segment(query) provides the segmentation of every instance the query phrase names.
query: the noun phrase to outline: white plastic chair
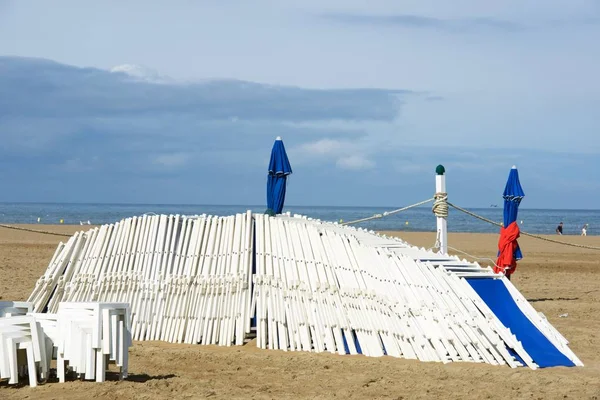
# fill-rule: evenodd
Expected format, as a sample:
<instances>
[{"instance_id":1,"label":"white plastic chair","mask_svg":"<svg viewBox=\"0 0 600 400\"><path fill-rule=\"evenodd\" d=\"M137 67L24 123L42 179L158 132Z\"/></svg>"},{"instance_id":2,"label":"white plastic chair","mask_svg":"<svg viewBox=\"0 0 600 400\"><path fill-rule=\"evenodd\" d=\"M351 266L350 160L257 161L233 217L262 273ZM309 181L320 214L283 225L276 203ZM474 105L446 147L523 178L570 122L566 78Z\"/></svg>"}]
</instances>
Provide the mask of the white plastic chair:
<instances>
[{"instance_id":1,"label":"white plastic chair","mask_svg":"<svg viewBox=\"0 0 600 400\"><path fill-rule=\"evenodd\" d=\"M0 301L0 317L8 317L21 315L25 315L33 310L33 303L29 302L13 301Z\"/></svg>"},{"instance_id":2,"label":"white plastic chair","mask_svg":"<svg viewBox=\"0 0 600 400\"><path fill-rule=\"evenodd\" d=\"M30 385L33 387L37 385L37 372L38 368L36 363L39 363L42 379L47 379L48 367L45 344L41 337L40 327L32 316L17 316L19 317L0 318L0 378L9 378L9 384L14 384L18 383L18 375L17 354L18 350L25 350L27 354L27 361L29 373Z\"/></svg>"},{"instance_id":3,"label":"white plastic chair","mask_svg":"<svg viewBox=\"0 0 600 400\"><path fill-rule=\"evenodd\" d=\"M59 355L63 357L76 372L84 375L86 380L95 378L97 382L104 382L107 361L114 361L121 369L121 378L126 378L128 371L128 349L131 345L131 322L129 303L60 302L58 308L60 339L58 350Z\"/></svg>"}]
</instances>

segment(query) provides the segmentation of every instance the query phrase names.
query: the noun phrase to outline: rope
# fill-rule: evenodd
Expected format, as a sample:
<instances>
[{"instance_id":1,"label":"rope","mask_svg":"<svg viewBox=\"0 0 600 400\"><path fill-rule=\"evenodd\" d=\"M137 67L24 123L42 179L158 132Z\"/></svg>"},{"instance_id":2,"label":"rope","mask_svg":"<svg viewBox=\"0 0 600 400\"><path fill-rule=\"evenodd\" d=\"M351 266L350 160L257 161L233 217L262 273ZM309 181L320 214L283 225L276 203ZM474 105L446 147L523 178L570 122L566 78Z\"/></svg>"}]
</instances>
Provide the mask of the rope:
<instances>
[{"instance_id":1,"label":"rope","mask_svg":"<svg viewBox=\"0 0 600 400\"><path fill-rule=\"evenodd\" d=\"M431 198L421 202L391 211L387 211L381 214L374 214L373 216L360 219L342 223L339 225L346 225L358 223L381 218L403 211L416 207L423 205L434 200L435 199Z\"/></svg>"},{"instance_id":2,"label":"rope","mask_svg":"<svg viewBox=\"0 0 600 400\"><path fill-rule=\"evenodd\" d=\"M483 260L490 261L493 265L497 267L497 265L495 261L489 258L483 257L477 257L470 254L461 250L457 249L453 247L448 246L447 245L448 249L450 249L463 254L474 259L479 260Z\"/></svg>"},{"instance_id":3,"label":"rope","mask_svg":"<svg viewBox=\"0 0 600 400\"><path fill-rule=\"evenodd\" d=\"M26 228L13 226L2 224L0 224L0 227L17 230L39 233L51 235L67 237L71 237L72 235L46 231L37 230Z\"/></svg>"},{"instance_id":4,"label":"rope","mask_svg":"<svg viewBox=\"0 0 600 400\"><path fill-rule=\"evenodd\" d=\"M432 249L434 248L436 249L440 249L441 245L440 237L441 235L441 231L439 230L437 230L436 234L436 238L433 246Z\"/></svg>"},{"instance_id":5,"label":"rope","mask_svg":"<svg viewBox=\"0 0 600 400\"><path fill-rule=\"evenodd\" d=\"M595 250L600 250L600 247L584 245L566 242L548 238L533 234L521 231L521 235L527 236L542 240L549 242L570 246L575 247L588 249ZM471 216L486 222L490 223L499 227L503 227L503 225L501 224L481 216L448 202L447 204L452 207L458 210Z\"/></svg>"},{"instance_id":6,"label":"rope","mask_svg":"<svg viewBox=\"0 0 600 400\"><path fill-rule=\"evenodd\" d=\"M448 197L447 193L439 192L434 194L434 203L432 207L432 211L436 217L441 218L447 218L449 209L447 201Z\"/></svg>"}]
</instances>

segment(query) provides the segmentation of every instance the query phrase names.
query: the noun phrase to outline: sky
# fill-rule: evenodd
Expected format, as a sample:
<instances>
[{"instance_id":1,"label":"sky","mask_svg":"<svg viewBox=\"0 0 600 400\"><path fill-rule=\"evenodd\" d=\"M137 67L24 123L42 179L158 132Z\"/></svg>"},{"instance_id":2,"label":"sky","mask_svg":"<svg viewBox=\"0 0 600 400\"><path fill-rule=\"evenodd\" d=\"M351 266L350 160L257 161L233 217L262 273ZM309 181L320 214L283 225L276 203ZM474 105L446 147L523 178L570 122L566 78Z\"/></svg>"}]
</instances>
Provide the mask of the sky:
<instances>
[{"instance_id":1,"label":"sky","mask_svg":"<svg viewBox=\"0 0 600 400\"><path fill-rule=\"evenodd\" d=\"M439 163L446 167L449 198L456 204L471 207L498 204L511 166L517 164L526 196L523 208L599 208L600 98L600 1L440 1L252 1L223 0L158 2L154 1L0 1L0 185L0 201L107 202L214 204L262 204L265 200L265 174L274 137L282 135L294 172L289 181L287 205L403 206L431 197L434 191L434 170Z\"/></svg>"}]
</instances>

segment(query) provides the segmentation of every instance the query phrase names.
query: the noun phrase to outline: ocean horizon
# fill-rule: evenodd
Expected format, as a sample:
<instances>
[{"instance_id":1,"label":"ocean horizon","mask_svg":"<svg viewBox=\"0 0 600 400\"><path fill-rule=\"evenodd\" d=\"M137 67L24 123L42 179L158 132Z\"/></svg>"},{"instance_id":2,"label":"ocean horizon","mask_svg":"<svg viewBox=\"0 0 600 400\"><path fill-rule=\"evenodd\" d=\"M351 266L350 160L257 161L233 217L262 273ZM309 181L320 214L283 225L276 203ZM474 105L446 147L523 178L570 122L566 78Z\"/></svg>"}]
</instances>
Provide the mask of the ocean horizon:
<instances>
[{"instance_id":1,"label":"ocean horizon","mask_svg":"<svg viewBox=\"0 0 600 400\"><path fill-rule=\"evenodd\" d=\"M189 204L93 203L11 202L0 202L0 223L9 224L88 224L100 224L113 223L125 218L149 213L162 214L199 215L229 215L248 211L263 213L266 209L265 205L211 205ZM537 234L554 234L559 221L564 223L564 234L580 234L583 225L588 224L588 235L600 235L600 210L570 209L540 209L523 207L519 209L518 221L522 231ZM376 230L417 231L432 232L436 230L436 220L431 211L431 203L420 207L356 225L366 228ZM402 207L336 206L299 206L289 205L284 208L284 212L289 212L327 221L350 221L390 211ZM498 227L465 214L451 208L448 219L448 232L498 233ZM491 220L501 223L503 216L502 203L496 207L470 207L466 209Z\"/></svg>"}]
</instances>

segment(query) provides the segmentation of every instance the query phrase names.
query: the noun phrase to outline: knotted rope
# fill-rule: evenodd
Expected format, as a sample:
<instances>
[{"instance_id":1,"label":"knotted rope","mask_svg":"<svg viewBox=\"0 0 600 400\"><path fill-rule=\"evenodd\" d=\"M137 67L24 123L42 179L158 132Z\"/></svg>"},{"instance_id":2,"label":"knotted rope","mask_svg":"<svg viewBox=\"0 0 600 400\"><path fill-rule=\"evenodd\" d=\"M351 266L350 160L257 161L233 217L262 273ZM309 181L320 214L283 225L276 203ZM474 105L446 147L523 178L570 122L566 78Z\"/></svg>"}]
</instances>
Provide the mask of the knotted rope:
<instances>
[{"instance_id":1,"label":"knotted rope","mask_svg":"<svg viewBox=\"0 0 600 400\"><path fill-rule=\"evenodd\" d=\"M434 202L432 207L432 211L436 217L441 218L447 218L449 209L447 201L448 197L447 193L439 192L434 194Z\"/></svg>"}]
</instances>

